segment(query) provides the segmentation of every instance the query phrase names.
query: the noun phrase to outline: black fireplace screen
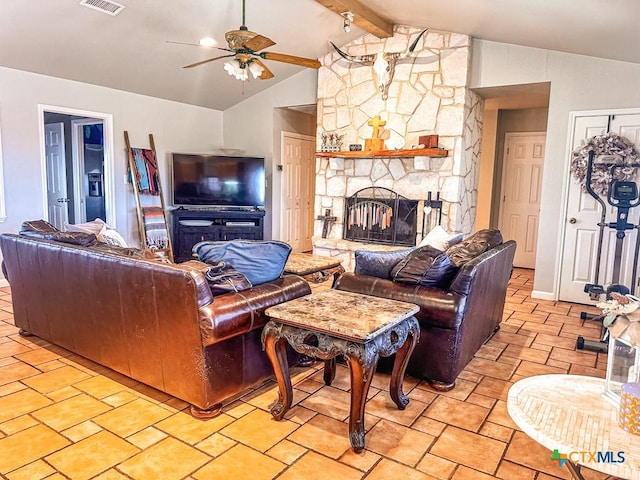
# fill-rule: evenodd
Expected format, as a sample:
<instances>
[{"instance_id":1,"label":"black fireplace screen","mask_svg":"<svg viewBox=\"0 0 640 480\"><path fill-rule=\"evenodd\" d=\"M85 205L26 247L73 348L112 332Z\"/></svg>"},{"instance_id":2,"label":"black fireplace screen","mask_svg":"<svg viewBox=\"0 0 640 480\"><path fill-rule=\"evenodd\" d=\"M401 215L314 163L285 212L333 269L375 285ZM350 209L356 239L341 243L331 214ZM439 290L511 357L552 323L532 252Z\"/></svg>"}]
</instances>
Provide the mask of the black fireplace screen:
<instances>
[{"instance_id":1,"label":"black fireplace screen","mask_svg":"<svg viewBox=\"0 0 640 480\"><path fill-rule=\"evenodd\" d=\"M388 189L381 187L364 188L357 192L353 196L346 198L343 238L349 240L371 243L414 246L416 244L418 200L410 200Z\"/></svg>"}]
</instances>

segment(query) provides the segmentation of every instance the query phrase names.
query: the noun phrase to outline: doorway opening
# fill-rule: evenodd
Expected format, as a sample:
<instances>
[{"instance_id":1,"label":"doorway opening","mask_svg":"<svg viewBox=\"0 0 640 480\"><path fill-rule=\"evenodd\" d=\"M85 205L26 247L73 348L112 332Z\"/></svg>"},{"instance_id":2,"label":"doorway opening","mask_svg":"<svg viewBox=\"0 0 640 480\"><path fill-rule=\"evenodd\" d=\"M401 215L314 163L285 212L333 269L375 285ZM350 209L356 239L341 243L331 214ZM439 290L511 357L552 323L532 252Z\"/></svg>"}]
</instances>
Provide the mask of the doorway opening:
<instances>
[{"instance_id":1,"label":"doorway opening","mask_svg":"<svg viewBox=\"0 0 640 480\"><path fill-rule=\"evenodd\" d=\"M93 220L99 218L115 228L115 205L112 116L108 114L51 106L39 105L39 119L41 131L41 148L45 219L63 231L66 224L75 224Z\"/></svg>"}]
</instances>

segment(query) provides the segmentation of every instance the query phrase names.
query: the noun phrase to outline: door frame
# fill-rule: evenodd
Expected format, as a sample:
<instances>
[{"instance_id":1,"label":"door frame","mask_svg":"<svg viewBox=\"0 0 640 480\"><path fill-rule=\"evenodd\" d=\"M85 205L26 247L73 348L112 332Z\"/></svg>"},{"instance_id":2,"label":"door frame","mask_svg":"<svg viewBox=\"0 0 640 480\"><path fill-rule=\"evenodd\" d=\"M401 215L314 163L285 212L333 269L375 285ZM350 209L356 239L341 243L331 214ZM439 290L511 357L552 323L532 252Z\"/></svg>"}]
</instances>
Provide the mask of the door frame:
<instances>
[{"instance_id":1,"label":"door frame","mask_svg":"<svg viewBox=\"0 0 640 480\"><path fill-rule=\"evenodd\" d=\"M563 253L566 236L566 221L569 203L569 189L571 178L571 173L570 168L573 148L572 145L573 135L576 125L577 117L613 115L634 114L640 114L640 108L633 108L617 109L606 109L575 111L569 111L569 118L564 160L562 168L565 173L562 184L561 207L561 214L559 220L559 228L560 236L556 248L555 260L557 267L555 273L554 286L552 298L547 298L549 295L540 295L539 298L558 301L560 293L560 285L562 273Z\"/></svg>"},{"instance_id":2,"label":"door frame","mask_svg":"<svg viewBox=\"0 0 640 480\"><path fill-rule=\"evenodd\" d=\"M105 212L107 223L116 229L115 180L114 143L113 134L113 116L110 114L57 106L38 104L38 115L40 139L41 161L41 179L43 192L47 191L47 180L44 135L44 118L45 112L57 113L68 115L94 118L103 122L104 166L104 178ZM45 220L49 220L48 215L46 195L43 194L43 209ZM76 194L75 187L74 189L74 197ZM81 200L77 196L75 200Z\"/></svg>"},{"instance_id":3,"label":"door frame","mask_svg":"<svg viewBox=\"0 0 640 480\"><path fill-rule=\"evenodd\" d=\"M94 125L99 124L103 125L103 146L104 144L104 120L96 118L88 119L83 119L71 120L72 130L72 156L74 183L74 217L77 223L86 222L86 207L84 185L84 138L80 131L83 126L90 125ZM103 148L103 169L104 167L104 146Z\"/></svg>"},{"instance_id":4,"label":"door frame","mask_svg":"<svg viewBox=\"0 0 640 480\"><path fill-rule=\"evenodd\" d=\"M281 131L280 140L281 149L280 154L280 165L282 165L285 154L285 152L282 147L285 142L285 137L289 137L301 140L309 141L315 145L316 140L314 136L287 131ZM311 218L309 220L310 237L312 238L314 233L314 224L313 219L315 212L315 163L311 166L311 184L314 190L313 192L309 192L309 197L311 204L310 210L311 214ZM284 238L284 223L283 219L284 215L284 211L282 207L284 204L284 188L282 188L283 183L281 178L279 201L280 206L279 231L279 238ZM312 242L311 248L313 248L313 240ZM311 160L315 161L315 157Z\"/></svg>"}]
</instances>

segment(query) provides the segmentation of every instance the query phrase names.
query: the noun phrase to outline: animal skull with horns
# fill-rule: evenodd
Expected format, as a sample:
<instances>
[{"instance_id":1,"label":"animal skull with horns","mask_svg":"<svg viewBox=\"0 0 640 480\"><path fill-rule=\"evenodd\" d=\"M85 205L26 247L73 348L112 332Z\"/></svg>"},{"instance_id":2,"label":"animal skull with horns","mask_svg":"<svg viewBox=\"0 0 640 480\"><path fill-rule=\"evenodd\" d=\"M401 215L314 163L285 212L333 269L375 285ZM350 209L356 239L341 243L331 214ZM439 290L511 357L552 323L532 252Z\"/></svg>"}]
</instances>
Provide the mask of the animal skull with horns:
<instances>
[{"instance_id":1,"label":"animal skull with horns","mask_svg":"<svg viewBox=\"0 0 640 480\"><path fill-rule=\"evenodd\" d=\"M330 42L333 47L341 57L358 66L371 65L376 76L376 81L383 100L387 99L389 85L393 79L396 64L411 57L419 41L428 30L428 28L420 32L420 33L405 52L384 52L373 54L354 56L347 54L339 48L332 42Z\"/></svg>"}]
</instances>

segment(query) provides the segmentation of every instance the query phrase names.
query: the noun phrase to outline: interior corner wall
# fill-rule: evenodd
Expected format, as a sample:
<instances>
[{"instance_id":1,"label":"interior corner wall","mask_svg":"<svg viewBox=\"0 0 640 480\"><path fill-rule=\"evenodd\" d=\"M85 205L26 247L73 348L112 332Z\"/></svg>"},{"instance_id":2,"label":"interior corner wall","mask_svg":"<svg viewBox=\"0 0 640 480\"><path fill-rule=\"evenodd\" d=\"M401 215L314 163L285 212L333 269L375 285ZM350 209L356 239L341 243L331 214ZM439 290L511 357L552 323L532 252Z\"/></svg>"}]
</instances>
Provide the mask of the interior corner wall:
<instances>
[{"instance_id":1,"label":"interior corner wall","mask_svg":"<svg viewBox=\"0 0 640 480\"><path fill-rule=\"evenodd\" d=\"M491 87L544 82L551 82L550 92L542 191L541 195L540 220L534 288L534 295L546 298L557 298L566 195L570 149L568 143L570 112L588 110L640 107L640 65L636 64L474 39L472 46L471 65L471 88Z\"/></svg>"},{"instance_id":2,"label":"interior corner wall","mask_svg":"<svg viewBox=\"0 0 640 480\"><path fill-rule=\"evenodd\" d=\"M149 148L149 133L154 135L165 200L171 205L170 152L209 152L222 146L222 111L215 110L68 80L0 67L0 127L2 131L2 141L7 219L0 227L1 232L18 232L23 221L44 218L44 198L40 132L38 104L82 110L112 115L113 123L115 178L116 227L132 245L139 244L135 204L130 186L124 182L127 166L127 158L123 132L128 130L133 146Z\"/></svg>"},{"instance_id":3,"label":"interior corner wall","mask_svg":"<svg viewBox=\"0 0 640 480\"><path fill-rule=\"evenodd\" d=\"M484 110L480 165L479 163L478 196L476 210L475 230L490 228L491 210L491 201L493 189L493 185L494 165L497 134L498 110Z\"/></svg>"},{"instance_id":4,"label":"interior corner wall","mask_svg":"<svg viewBox=\"0 0 640 480\"><path fill-rule=\"evenodd\" d=\"M282 107L315 104L317 96L317 71L313 69L304 69L299 73L271 87L224 111L223 116L224 129L223 133L224 145L229 148L239 148L250 154L265 157L265 170L267 186L265 202L266 213L264 231L265 239L271 239L277 236L280 227L279 223L281 208L279 200L281 175L275 167L280 160L279 151L279 140L274 142L274 137L280 138L280 131L276 131L274 108ZM278 150L276 155L276 145Z\"/></svg>"}]
</instances>

